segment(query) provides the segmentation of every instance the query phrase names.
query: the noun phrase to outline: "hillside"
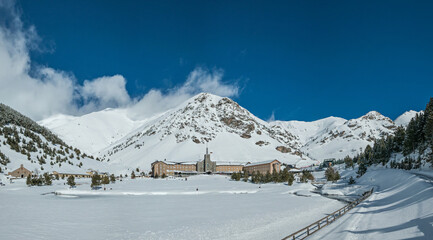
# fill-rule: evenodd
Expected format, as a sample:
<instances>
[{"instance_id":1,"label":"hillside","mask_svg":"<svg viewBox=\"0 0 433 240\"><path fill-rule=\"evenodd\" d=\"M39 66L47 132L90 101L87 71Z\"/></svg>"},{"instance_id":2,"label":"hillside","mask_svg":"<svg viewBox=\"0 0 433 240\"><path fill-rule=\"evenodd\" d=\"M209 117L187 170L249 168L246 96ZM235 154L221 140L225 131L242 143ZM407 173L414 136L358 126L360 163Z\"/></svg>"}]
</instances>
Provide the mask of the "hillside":
<instances>
[{"instance_id":1,"label":"hillside","mask_svg":"<svg viewBox=\"0 0 433 240\"><path fill-rule=\"evenodd\" d=\"M50 129L60 136L69 144L76 146L85 152L90 154L97 155L99 151L114 143L131 132L146 121L135 121L129 118L125 109L108 109L88 114L78 117L63 115L56 115L41 121L38 123Z\"/></svg>"},{"instance_id":2,"label":"hillside","mask_svg":"<svg viewBox=\"0 0 433 240\"><path fill-rule=\"evenodd\" d=\"M353 157L368 145L374 144L374 140L394 133L396 127L392 120L375 111L371 111L365 115L358 118L349 120L321 134L317 135L309 141L304 144L302 148L302 152L307 152L309 156L316 159L320 159L326 156L326 158L343 158L348 155Z\"/></svg>"},{"instance_id":3,"label":"hillside","mask_svg":"<svg viewBox=\"0 0 433 240\"><path fill-rule=\"evenodd\" d=\"M84 172L87 168L102 169L104 164L96 160L93 156L89 156L78 149L68 145L49 130L39 125L32 120L9 107L0 103L0 166L4 172L8 172L17 168L22 164L28 169L32 171L37 172L65 171Z\"/></svg>"}]
</instances>

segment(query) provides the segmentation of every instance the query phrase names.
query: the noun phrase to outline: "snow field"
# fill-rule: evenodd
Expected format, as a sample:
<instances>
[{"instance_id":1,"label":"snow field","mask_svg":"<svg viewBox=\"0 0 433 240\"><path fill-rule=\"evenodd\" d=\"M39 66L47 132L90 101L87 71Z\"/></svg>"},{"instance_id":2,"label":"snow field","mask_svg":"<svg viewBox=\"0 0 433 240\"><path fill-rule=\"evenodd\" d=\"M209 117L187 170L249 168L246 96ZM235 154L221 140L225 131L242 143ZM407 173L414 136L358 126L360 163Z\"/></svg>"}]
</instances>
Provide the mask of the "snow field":
<instances>
[{"instance_id":1,"label":"snow field","mask_svg":"<svg viewBox=\"0 0 433 240\"><path fill-rule=\"evenodd\" d=\"M26 187L24 179L0 188L1 201L0 210L2 217L0 221L0 239L21 239L26 236L35 239L194 239L280 239L315 219L320 218L343 206L343 203L310 193L310 197L298 196L292 193L307 191L312 187L308 184L295 184L290 187L284 184L271 184L259 185L232 181L223 176L193 176L186 181L179 179L127 179L105 186L114 190L90 191L89 180L78 180L76 189L69 189L62 183L66 180L54 181L54 186L34 187ZM56 191L65 195L41 194ZM15 208L10 206L20 206Z\"/></svg>"}]
</instances>

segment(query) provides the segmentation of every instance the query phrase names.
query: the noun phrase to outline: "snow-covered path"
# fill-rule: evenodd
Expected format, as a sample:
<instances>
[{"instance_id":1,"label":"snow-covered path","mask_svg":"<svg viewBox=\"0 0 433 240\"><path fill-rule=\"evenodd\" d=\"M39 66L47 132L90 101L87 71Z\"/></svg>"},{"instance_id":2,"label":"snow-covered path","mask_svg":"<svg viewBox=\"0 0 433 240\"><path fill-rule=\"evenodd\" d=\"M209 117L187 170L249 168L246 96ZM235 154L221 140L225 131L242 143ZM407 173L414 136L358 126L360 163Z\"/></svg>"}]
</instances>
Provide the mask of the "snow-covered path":
<instances>
[{"instance_id":1,"label":"snow-covered path","mask_svg":"<svg viewBox=\"0 0 433 240\"><path fill-rule=\"evenodd\" d=\"M360 184L372 184L378 187L371 197L337 221L311 236L311 239L421 239L433 239L433 186L429 180L421 178L406 171L390 169L379 169L374 171L370 171L360 179Z\"/></svg>"}]
</instances>

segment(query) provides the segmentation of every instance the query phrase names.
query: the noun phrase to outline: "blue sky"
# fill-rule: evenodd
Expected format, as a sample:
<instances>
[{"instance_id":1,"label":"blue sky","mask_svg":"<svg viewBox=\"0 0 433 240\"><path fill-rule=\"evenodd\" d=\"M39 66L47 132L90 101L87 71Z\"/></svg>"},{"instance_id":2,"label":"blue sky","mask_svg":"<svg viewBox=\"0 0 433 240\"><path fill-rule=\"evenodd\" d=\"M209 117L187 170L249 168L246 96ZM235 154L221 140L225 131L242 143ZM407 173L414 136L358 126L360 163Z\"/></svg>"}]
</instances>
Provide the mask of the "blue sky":
<instances>
[{"instance_id":1,"label":"blue sky","mask_svg":"<svg viewBox=\"0 0 433 240\"><path fill-rule=\"evenodd\" d=\"M131 98L140 98L153 89L159 89L162 93L182 85L192 71L198 67L223 72L222 83L236 85L239 91L231 97L258 117L267 120L273 112L277 120L302 120L309 121L330 116L337 116L349 119L358 117L371 110L376 110L394 119L406 110L420 110L424 108L433 92L433 1L217 1L41 1L19 1L17 5L24 27L35 26L39 39L39 50L30 50L31 65L48 66L71 74L80 85L86 80L119 74L126 79L126 90Z\"/></svg>"}]
</instances>

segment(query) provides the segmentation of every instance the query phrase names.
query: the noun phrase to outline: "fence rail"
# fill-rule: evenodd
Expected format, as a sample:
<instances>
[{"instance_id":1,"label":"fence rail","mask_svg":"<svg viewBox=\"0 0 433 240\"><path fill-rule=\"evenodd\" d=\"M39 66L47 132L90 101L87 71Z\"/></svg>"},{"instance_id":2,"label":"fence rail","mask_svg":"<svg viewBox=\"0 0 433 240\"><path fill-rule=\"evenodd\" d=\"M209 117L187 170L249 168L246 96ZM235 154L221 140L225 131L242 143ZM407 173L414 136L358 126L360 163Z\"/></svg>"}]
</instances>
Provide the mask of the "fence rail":
<instances>
[{"instance_id":1,"label":"fence rail","mask_svg":"<svg viewBox=\"0 0 433 240\"><path fill-rule=\"evenodd\" d=\"M342 216L350 210L359 204L366 199L372 194L373 190L373 187L371 190L364 193L361 197L354 201L339 209L325 217L311 224L304 228L303 228L296 232L291 234L283 239L284 240L293 239L291 240L304 239L323 228Z\"/></svg>"}]
</instances>

